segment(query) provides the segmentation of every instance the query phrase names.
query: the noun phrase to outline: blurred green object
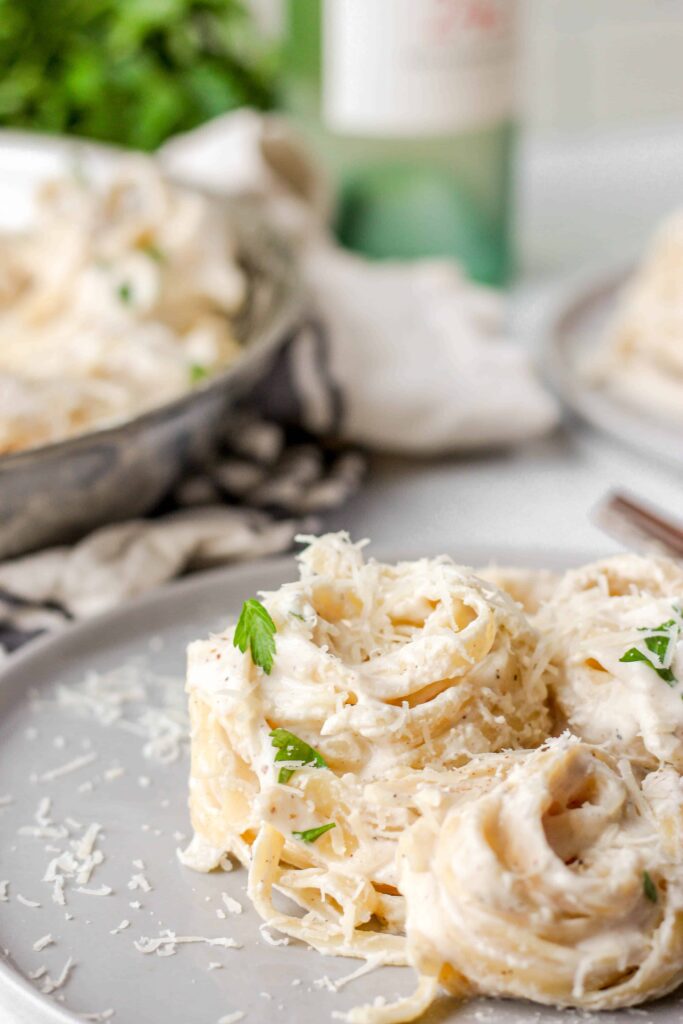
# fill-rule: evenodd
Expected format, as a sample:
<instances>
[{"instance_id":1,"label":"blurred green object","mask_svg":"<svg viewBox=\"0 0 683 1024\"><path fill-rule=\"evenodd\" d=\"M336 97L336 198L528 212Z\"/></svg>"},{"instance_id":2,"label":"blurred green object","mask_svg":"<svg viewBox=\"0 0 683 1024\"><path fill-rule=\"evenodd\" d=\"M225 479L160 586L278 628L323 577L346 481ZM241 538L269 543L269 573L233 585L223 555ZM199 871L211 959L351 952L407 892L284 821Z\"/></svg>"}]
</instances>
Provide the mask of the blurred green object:
<instances>
[{"instance_id":1,"label":"blurred green object","mask_svg":"<svg viewBox=\"0 0 683 1024\"><path fill-rule=\"evenodd\" d=\"M487 0L481 3L456 0L286 0L281 103L308 140L337 185L336 235L343 245L374 259L415 259L441 256L457 260L471 277L486 284L501 285L509 279L513 264L512 175L516 135L515 118L516 0Z\"/></svg>"},{"instance_id":2,"label":"blurred green object","mask_svg":"<svg viewBox=\"0 0 683 1024\"><path fill-rule=\"evenodd\" d=\"M473 279L497 285L506 280L510 271L510 247L506 236L497 223L492 209L474 201L464 185L448 167L435 164L421 165L417 163L387 164L364 167L357 174L349 173L342 180L342 192L335 225L337 235L342 244L376 258L418 259L424 257L450 256L463 262Z\"/></svg>"},{"instance_id":3,"label":"blurred green object","mask_svg":"<svg viewBox=\"0 0 683 1024\"><path fill-rule=\"evenodd\" d=\"M0 126L73 134L146 150L154 149L170 135L191 128L219 114L244 104L263 109L273 105L276 55L258 33L241 0L0 0Z\"/></svg>"}]
</instances>

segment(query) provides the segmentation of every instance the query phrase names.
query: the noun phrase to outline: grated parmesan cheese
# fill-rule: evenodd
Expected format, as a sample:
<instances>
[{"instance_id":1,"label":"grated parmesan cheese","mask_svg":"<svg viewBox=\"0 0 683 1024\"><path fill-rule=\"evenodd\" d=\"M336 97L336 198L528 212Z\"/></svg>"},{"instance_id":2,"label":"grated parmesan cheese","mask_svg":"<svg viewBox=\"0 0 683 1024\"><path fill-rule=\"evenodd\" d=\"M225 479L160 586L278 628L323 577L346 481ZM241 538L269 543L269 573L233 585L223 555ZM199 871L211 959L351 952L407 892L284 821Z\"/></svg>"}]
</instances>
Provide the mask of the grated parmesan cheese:
<instances>
[{"instance_id":1,"label":"grated parmesan cheese","mask_svg":"<svg viewBox=\"0 0 683 1024\"><path fill-rule=\"evenodd\" d=\"M142 743L142 755L149 761L166 764L176 761L186 754L189 740L189 723L183 696L182 682L176 678L163 676L153 672L137 659L132 660L106 673L90 672L83 682L75 686L60 686L57 690L57 704L104 726L114 726L139 737Z\"/></svg>"},{"instance_id":2,"label":"grated parmesan cheese","mask_svg":"<svg viewBox=\"0 0 683 1024\"><path fill-rule=\"evenodd\" d=\"M52 895L52 901L58 905L63 906L66 904L65 891L65 881L64 876L60 875L54 879Z\"/></svg>"},{"instance_id":3,"label":"grated parmesan cheese","mask_svg":"<svg viewBox=\"0 0 683 1024\"><path fill-rule=\"evenodd\" d=\"M103 897L111 895L113 893L113 889L107 885L102 885L97 888L89 888L81 886L77 887L74 891L83 894L91 896Z\"/></svg>"},{"instance_id":4,"label":"grated parmesan cheese","mask_svg":"<svg viewBox=\"0 0 683 1024\"><path fill-rule=\"evenodd\" d=\"M243 911L243 907L241 903L226 893L221 893L222 900L229 913L234 914L241 914Z\"/></svg>"},{"instance_id":5,"label":"grated parmesan cheese","mask_svg":"<svg viewBox=\"0 0 683 1024\"><path fill-rule=\"evenodd\" d=\"M127 884L128 889L132 891L139 889L147 894L151 891L152 887L146 877L142 872L138 872L131 877Z\"/></svg>"},{"instance_id":6,"label":"grated parmesan cheese","mask_svg":"<svg viewBox=\"0 0 683 1024\"><path fill-rule=\"evenodd\" d=\"M268 929L266 925L261 925L259 928L261 935L268 945L275 946L284 946L289 945L290 941L288 937L285 936L279 939L274 936Z\"/></svg>"},{"instance_id":7,"label":"grated parmesan cheese","mask_svg":"<svg viewBox=\"0 0 683 1024\"><path fill-rule=\"evenodd\" d=\"M97 755L93 752L75 758L71 761L44 772L37 776L36 781L43 782L48 782L75 772L92 763L97 759Z\"/></svg>"},{"instance_id":8,"label":"grated parmesan cheese","mask_svg":"<svg viewBox=\"0 0 683 1024\"><path fill-rule=\"evenodd\" d=\"M18 902L27 907L33 909L42 907L42 904L38 901L34 901L27 898L20 894L17 894L16 898Z\"/></svg>"},{"instance_id":9,"label":"grated parmesan cheese","mask_svg":"<svg viewBox=\"0 0 683 1024\"><path fill-rule=\"evenodd\" d=\"M137 951L145 955L154 954L158 956L167 956L174 955L177 951L177 946L183 944L206 944L213 947L240 949L241 945L231 938L222 936L215 938L211 938L200 936L178 936L169 929L164 929L157 938L142 937L134 942L134 946Z\"/></svg>"},{"instance_id":10,"label":"grated parmesan cheese","mask_svg":"<svg viewBox=\"0 0 683 1024\"><path fill-rule=\"evenodd\" d=\"M72 957L69 957L66 962L62 970L56 979L52 979L48 973L40 988L43 994L51 994L60 989L65 985L75 964Z\"/></svg>"}]
</instances>

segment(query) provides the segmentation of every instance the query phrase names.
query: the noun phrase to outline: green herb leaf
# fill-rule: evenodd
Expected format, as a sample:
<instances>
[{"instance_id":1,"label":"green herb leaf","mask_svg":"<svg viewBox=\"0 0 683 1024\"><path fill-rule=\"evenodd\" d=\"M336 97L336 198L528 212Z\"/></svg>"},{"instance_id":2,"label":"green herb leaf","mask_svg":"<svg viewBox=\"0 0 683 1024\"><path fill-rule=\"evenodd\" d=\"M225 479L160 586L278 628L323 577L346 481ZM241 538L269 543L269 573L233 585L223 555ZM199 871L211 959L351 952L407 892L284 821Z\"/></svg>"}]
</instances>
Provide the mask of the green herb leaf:
<instances>
[{"instance_id":1,"label":"green herb leaf","mask_svg":"<svg viewBox=\"0 0 683 1024\"><path fill-rule=\"evenodd\" d=\"M659 668L642 652L635 648L631 648L620 658L620 662L644 662L658 674L660 678L669 685L675 685L677 681L670 668Z\"/></svg>"},{"instance_id":2,"label":"green herb leaf","mask_svg":"<svg viewBox=\"0 0 683 1024\"><path fill-rule=\"evenodd\" d=\"M643 891L646 898L653 903L658 903L658 891L654 882L651 876L646 869L643 873Z\"/></svg>"},{"instance_id":3,"label":"green herb leaf","mask_svg":"<svg viewBox=\"0 0 683 1024\"><path fill-rule=\"evenodd\" d=\"M270 732L273 747L278 748L274 762L299 762L298 767L313 766L323 768L328 767L322 755L307 743L287 730L281 728L277 728ZM287 783L297 768L292 767L282 767L278 775L278 783L282 784Z\"/></svg>"},{"instance_id":4,"label":"green herb leaf","mask_svg":"<svg viewBox=\"0 0 683 1024\"><path fill-rule=\"evenodd\" d=\"M653 629L642 627L641 631L653 634L644 638L645 647L654 655L657 663L637 647L632 647L620 658L620 662L643 662L653 669L661 679L671 686L676 685L677 680L671 669L663 664L668 657L670 645L677 641L679 628L677 623L673 618Z\"/></svg>"},{"instance_id":5,"label":"green herb leaf","mask_svg":"<svg viewBox=\"0 0 683 1024\"><path fill-rule=\"evenodd\" d=\"M312 829L301 831L293 831L292 834L306 843L313 843L325 833L336 827L336 822L331 822L329 823Z\"/></svg>"},{"instance_id":6,"label":"green herb leaf","mask_svg":"<svg viewBox=\"0 0 683 1024\"><path fill-rule=\"evenodd\" d=\"M304 616L294 611L290 611L289 614L293 617L303 622L305 621L305 620Z\"/></svg>"},{"instance_id":7,"label":"green herb leaf","mask_svg":"<svg viewBox=\"0 0 683 1024\"><path fill-rule=\"evenodd\" d=\"M667 655L669 646L673 638L674 631L677 633L677 625L675 620L671 619L657 627L657 632L664 631L666 635L658 635L648 636L645 640L646 646L663 662ZM642 631L647 631L644 627Z\"/></svg>"},{"instance_id":8,"label":"green herb leaf","mask_svg":"<svg viewBox=\"0 0 683 1024\"><path fill-rule=\"evenodd\" d=\"M192 384L196 384L204 380L209 376L209 372L207 368L201 364L196 363L191 364L189 372L190 376L190 381Z\"/></svg>"},{"instance_id":9,"label":"green herb leaf","mask_svg":"<svg viewBox=\"0 0 683 1024\"><path fill-rule=\"evenodd\" d=\"M266 674L270 674L276 649L274 637L276 630L275 624L265 607L257 599L249 599L244 602L234 635L233 644L244 653L249 649L253 663L262 669Z\"/></svg>"},{"instance_id":10,"label":"green herb leaf","mask_svg":"<svg viewBox=\"0 0 683 1024\"><path fill-rule=\"evenodd\" d=\"M133 298L133 289L129 282L122 282L117 289L117 295L121 302L126 305L131 305Z\"/></svg>"}]
</instances>

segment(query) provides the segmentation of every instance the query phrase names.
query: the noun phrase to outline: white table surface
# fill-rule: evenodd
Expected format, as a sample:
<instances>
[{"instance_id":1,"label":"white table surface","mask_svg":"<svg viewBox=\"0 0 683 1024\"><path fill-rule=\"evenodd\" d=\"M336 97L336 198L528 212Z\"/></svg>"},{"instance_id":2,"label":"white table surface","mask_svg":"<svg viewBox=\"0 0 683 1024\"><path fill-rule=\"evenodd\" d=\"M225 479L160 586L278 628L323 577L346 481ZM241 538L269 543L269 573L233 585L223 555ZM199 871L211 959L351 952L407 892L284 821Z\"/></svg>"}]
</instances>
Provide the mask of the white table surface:
<instances>
[{"instance_id":1,"label":"white table surface","mask_svg":"<svg viewBox=\"0 0 683 1024\"><path fill-rule=\"evenodd\" d=\"M658 464L569 419L555 435L513 450L420 462L375 456L365 488L344 508L327 517L326 525L395 548L425 544L425 550L439 548L457 553L457 544L490 544L493 549L539 547L551 550L605 555L620 548L590 521L591 510L610 487L626 488L683 518L683 476L670 467ZM683 131L667 126L601 138L586 137L528 144L521 153L519 209L522 273L512 299L512 324L515 335L525 344L536 332L545 307L564 277L588 265L599 265L638 251L659 218L683 199Z\"/></svg>"}]
</instances>

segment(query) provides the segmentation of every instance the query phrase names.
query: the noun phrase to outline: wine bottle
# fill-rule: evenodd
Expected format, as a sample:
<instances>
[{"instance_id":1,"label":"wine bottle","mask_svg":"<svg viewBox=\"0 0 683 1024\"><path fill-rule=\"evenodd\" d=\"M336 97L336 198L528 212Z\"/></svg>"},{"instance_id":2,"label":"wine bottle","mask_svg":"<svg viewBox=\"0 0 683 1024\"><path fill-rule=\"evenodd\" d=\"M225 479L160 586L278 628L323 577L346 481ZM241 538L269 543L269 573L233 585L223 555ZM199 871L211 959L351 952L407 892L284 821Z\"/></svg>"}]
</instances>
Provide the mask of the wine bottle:
<instances>
[{"instance_id":1,"label":"wine bottle","mask_svg":"<svg viewBox=\"0 0 683 1024\"><path fill-rule=\"evenodd\" d=\"M503 283L510 269L510 199L511 161L514 139L514 61L516 46L517 0L288 0L285 28L283 102L337 178L339 190L336 230L341 243L375 258L449 255L458 259L473 278L490 283Z\"/></svg>"}]
</instances>

